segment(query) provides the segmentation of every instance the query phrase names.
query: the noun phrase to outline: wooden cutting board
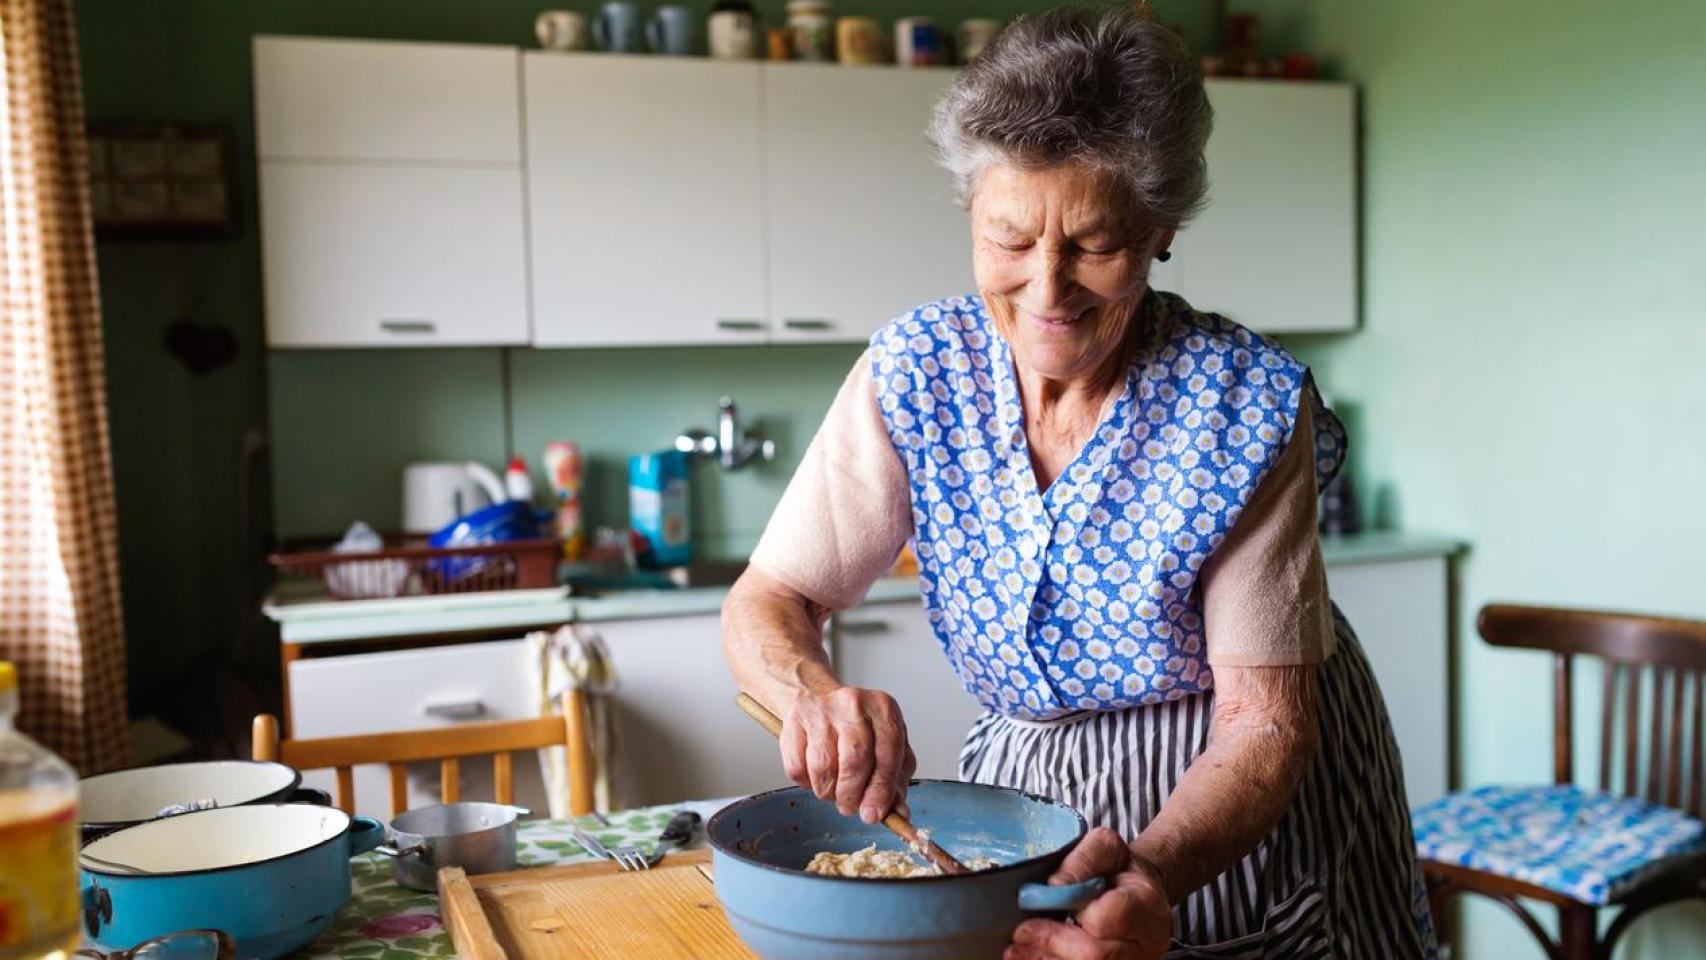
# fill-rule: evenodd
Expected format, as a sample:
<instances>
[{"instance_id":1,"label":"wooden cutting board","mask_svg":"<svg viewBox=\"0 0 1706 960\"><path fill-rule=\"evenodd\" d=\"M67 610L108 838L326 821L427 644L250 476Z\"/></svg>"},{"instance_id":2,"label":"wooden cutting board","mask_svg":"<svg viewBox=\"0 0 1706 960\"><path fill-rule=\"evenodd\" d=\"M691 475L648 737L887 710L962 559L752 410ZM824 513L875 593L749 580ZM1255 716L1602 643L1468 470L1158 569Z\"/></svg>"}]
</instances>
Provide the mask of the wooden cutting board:
<instances>
[{"instance_id":1,"label":"wooden cutting board","mask_svg":"<svg viewBox=\"0 0 1706 960\"><path fill-rule=\"evenodd\" d=\"M652 960L756 960L730 929L714 892L708 849L668 855L651 870L630 872L606 861L468 877L459 868L446 868L438 875L441 915L462 960L632 960L637 957Z\"/></svg>"}]
</instances>

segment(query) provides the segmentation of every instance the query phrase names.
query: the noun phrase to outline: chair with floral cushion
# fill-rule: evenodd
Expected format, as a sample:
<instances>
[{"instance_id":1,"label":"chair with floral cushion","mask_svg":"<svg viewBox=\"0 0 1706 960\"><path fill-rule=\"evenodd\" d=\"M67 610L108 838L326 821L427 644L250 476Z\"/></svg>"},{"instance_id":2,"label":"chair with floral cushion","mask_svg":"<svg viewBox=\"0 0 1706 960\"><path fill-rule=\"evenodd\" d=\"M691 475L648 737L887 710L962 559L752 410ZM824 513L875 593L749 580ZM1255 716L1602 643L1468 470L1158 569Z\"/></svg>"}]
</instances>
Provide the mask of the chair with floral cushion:
<instances>
[{"instance_id":1,"label":"chair with floral cushion","mask_svg":"<svg viewBox=\"0 0 1706 960\"><path fill-rule=\"evenodd\" d=\"M1703 719L1706 715L1706 623L1635 615L1490 604L1479 613L1478 630L1494 646L1550 650L1554 656L1554 785L1486 786L1450 795L1414 810L1414 827L1437 928L1444 934L1446 901L1459 892L1486 896L1516 914L1553 960L1608 960L1617 941L1635 919L1655 907L1683 899L1706 898L1706 766L1703 762ZM1592 655L1603 660L1604 698L1601 715L1597 790L1574 785L1571 699L1573 656ZM1521 899L1551 903L1559 909L1559 938L1551 938ZM1602 936L1598 932L1598 910L1619 908Z\"/></svg>"}]
</instances>

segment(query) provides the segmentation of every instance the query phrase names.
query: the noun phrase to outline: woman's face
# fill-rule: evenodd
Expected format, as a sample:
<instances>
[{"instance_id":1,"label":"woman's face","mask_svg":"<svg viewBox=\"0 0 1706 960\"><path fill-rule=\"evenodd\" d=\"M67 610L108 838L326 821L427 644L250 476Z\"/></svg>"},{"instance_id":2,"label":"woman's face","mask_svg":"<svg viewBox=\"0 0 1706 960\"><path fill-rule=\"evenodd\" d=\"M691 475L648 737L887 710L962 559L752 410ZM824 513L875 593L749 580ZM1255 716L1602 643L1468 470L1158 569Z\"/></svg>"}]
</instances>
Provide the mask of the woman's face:
<instances>
[{"instance_id":1,"label":"woman's face","mask_svg":"<svg viewBox=\"0 0 1706 960\"><path fill-rule=\"evenodd\" d=\"M1148 262L1172 240L1173 231L1146 224L1133 215L1127 198L1113 176L1075 164L1033 169L994 163L982 172L972 199L971 213L976 283L1001 333L1011 344L1017 362L1048 379L1068 380L1097 376L1117 350L1147 286Z\"/></svg>"}]
</instances>

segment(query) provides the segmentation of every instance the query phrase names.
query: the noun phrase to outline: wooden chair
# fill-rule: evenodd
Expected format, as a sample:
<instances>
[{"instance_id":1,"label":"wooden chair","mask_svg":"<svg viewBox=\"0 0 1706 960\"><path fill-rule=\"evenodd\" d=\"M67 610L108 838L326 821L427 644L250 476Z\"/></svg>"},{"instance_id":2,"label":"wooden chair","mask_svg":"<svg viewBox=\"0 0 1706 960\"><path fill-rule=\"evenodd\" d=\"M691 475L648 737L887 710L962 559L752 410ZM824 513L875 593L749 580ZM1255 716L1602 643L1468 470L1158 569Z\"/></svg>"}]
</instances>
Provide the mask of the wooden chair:
<instances>
[{"instance_id":1,"label":"wooden chair","mask_svg":"<svg viewBox=\"0 0 1706 960\"><path fill-rule=\"evenodd\" d=\"M1490 645L1552 651L1554 662L1554 784L1574 784L1572 702L1573 656L1588 655L1603 659L1604 693L1598 747L1598 790L1603 794L1644 799L1700 818L1706 810L1706 766L1703 762L1703 719L1706 715L1706 623L1627 614L1489 604L1478 615L1478 631ZM1597 933L1598 906L1539 885L1504 875L1423 858L1433 916L1444 941L1446 901L1456 893L1473 893L1490 898L1515 914L1553 960L1608 960L1618 939L1637 917L1658 906L1684 899L1706 898L1706 855L1696 854L1667 859L1662 872L1637 881L1631 889L1613 894L1605 905L1619 910L1601 938ZM1555 942L1518 898L1530 898L1557 906L1560 936ZM1622 756L1613 756L1621 725Z\"/></svg>"},{"instance_id":2,"label":"wooden chair","mask_svg":"<svg viewBox=\"0 0 1706 960\"><path fill-rule=\"evenodd\" d=\"M280 740L277 719L268 714L257 715L253 721L252 748L254 759L278 761L301 770L335 768L337 806L348 813L354 813L353 766L380 762L389 766L392 813L396 815L407 809L407 763L434 760L441 762L441 799L448 804L460 799L459 775L461 759L491 755L497 803L514 803L512 752L556 746L566 747L570 815L577 816L591 812L593 806L592 753L584 710L584 693L570 690L561 697L561 716L453 726L400 732L316 739Z\"/></svg>"}]
</instances>

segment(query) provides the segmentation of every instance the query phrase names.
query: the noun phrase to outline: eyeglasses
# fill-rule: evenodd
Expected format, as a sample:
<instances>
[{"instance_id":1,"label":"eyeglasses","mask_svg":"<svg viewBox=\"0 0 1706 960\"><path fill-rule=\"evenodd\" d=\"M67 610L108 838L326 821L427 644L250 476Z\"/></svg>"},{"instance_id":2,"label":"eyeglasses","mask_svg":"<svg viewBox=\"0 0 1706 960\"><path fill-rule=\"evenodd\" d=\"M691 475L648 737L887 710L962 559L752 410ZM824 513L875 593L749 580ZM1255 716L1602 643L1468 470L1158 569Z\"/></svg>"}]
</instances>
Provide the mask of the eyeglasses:
<instances>
[{"instance_id":1,"label":"eyeglasses","mask_svg":"<svg viewBox=\"0 0 1706 960\"><path fill-rule=\"evenodd\" d=\"M235 960L235 944L230 935L223 931L211 929L199 929L177 932L146 940L127 950L105 953L90 949L75 950L74 956L90 958L94 960Z\"/></svg>"}]
</instances>

